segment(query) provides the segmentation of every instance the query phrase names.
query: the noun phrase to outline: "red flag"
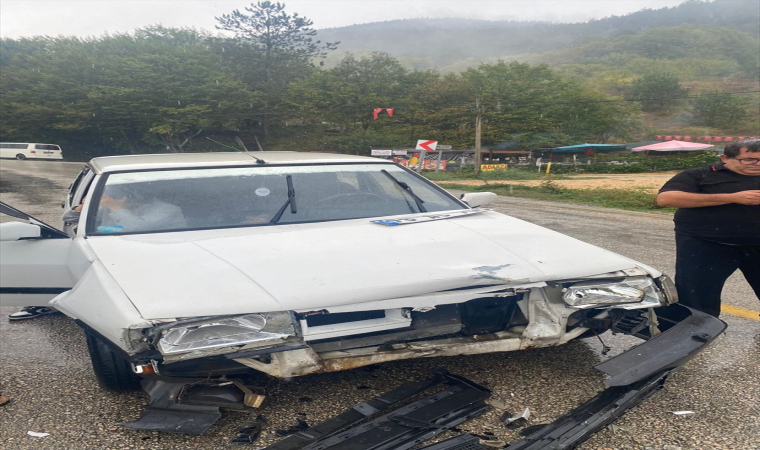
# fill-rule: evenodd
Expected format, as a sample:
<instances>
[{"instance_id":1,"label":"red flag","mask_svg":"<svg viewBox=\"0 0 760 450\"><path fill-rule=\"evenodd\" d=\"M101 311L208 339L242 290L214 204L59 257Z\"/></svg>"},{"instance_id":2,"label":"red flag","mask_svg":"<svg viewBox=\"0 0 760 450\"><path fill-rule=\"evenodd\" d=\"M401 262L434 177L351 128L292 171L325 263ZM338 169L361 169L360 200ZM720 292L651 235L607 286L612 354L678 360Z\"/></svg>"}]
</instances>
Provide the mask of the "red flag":
<instances>
[{"instance_id":1,"label":"red flag","mask_svg":"<svg viewBox=\"0 0 760 450\"><path fill-rule=\"evenodd\" d=\"M376 120L378 119L378 114L383 111L383 108L374 108L373 111L373 119Z\"/></svg>"},{"instance_id":2,"label":"red flag","mask_svg":"<svg viewBox=\"0 0 760 450\"><path fill-rule=\"evenodd\" d=\"M394 108L386 108L386 112L387 112L389 117L392 117L394 112Z\"/></svg>"}]
</instances>

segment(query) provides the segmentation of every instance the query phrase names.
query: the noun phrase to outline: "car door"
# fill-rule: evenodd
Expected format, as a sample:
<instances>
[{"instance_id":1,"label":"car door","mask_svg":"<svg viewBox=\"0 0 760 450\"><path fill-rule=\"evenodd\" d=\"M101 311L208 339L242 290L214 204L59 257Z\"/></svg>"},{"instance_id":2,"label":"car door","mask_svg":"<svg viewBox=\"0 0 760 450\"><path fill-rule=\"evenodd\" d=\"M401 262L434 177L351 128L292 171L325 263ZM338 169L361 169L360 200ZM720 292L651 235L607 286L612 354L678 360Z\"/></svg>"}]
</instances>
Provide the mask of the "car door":
<instances>
[{"instance_id":1,"label":"car door","mask_svg":"<svg viewBox=\"0 0 760 450\"><path fill-rule=\"evenodd\" d=\"M0 213L22 220L0 224L0 306L44 306L57 295L72 288L76 281L68 266L74 242L64 233L0 201Z\"/></svg>"}]
</instances>

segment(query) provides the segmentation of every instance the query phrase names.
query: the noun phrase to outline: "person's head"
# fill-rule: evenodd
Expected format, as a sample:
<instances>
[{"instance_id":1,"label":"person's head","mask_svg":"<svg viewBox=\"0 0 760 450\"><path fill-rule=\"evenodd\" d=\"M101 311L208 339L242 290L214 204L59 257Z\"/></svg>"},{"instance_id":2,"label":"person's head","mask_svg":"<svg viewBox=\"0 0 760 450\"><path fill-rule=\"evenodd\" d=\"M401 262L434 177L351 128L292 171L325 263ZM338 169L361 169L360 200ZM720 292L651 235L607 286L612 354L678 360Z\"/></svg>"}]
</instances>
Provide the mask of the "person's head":
<instances>
[{"instance_id":1,"label":"person's head","mask_svg":"<svg viewBox=\"0 0 760 450\"><path fill-rule=\"evenodd\" d=\"M723 156L721 154L721 159L726 168L740 174L755 176L760 176L760 139L749 139L744 141L733 142L726 145Z\"/></svg>"}]
</instances>

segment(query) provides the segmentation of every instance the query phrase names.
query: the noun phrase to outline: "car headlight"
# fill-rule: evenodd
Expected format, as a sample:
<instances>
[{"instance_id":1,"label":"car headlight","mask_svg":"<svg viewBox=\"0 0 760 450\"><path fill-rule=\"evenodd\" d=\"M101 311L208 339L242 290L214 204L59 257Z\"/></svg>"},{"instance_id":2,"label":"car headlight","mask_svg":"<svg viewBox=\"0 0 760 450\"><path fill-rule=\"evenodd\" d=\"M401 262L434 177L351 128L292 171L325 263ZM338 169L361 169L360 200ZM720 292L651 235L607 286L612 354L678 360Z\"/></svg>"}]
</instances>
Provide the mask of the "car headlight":
<instances>
[{"instance_id":1,"label":"car headlight","mask_svg":"<svg viewBox=\"0 0 760 450\"><path fill-rule=\"evenodd\" d=\"M642 278L626 278L621 281L609 282L592 281L577 283L563 290L563 299L566 304L579 309L612 306L625 309L634 309L658 307L665 304L662 296L653 279L649 277Z\"/></svg>"},{"instance_id":2,"label":"car headlight","mask_svg":"<svg viewBox=\"0 0 760 450\"><path fill-rule=\"evenodd\" d=\"M168 327L164 330L158 344L158 348L162 354L167 355L226 347L260 344L264 346L286 338L295 334L290 312L276 313L252 314L189 322Z\"/></svg>"}]
</instances>

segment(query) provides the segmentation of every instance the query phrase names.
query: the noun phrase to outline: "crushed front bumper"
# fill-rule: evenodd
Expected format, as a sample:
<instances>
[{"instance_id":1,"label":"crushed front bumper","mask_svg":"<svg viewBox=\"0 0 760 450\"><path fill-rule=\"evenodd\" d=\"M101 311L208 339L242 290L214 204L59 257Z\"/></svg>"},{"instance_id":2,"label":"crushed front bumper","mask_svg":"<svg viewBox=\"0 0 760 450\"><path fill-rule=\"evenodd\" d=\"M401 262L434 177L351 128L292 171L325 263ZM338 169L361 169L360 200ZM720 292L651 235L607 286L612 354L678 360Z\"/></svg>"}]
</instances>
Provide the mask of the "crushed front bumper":
<instances>
[{"instance_id":1,"label":"crushed front bumper","mask_svg":"<svg viewBox=\"0 0 760 450\"><path fill-rule=\"evenodd\" d=\"M662 332L631 349L596 366L600 370L611 377L605 382L609 387L590 400L554 422L541 428L525 438L505 448L511 450L572 449L660 389L669 373L696 355L725 330L726 324L713 316L679 305L673 305L656 310ZM219 416L219 407L230 408L225 396L203 394L203 406L189 396L185 402L180 396L166 395L171 390L162 386L160 381L153 385L151 393L151 409L140 419L127 425L136 429L180 432L203 433ZM330 432L288 448L292 450L310 448L314 445L323 450L340 447L338 440L326 446L317 445L339 431L352 426L342 421L340 426ZM189 406L193 413L202 413L204 420L194 427L176 427L186 419ZM388 450L409 448L404 446L382 447ZM196 411L200 406L209 410ZM172 388L182 390L181 384ZM354 408L362 410L362 403ZM462 440L451 440L452 445ZM641 333L636 330L635 335L641 337ZM482 448L474 446L466 448Z\"/></svg>"}]
</instances>

